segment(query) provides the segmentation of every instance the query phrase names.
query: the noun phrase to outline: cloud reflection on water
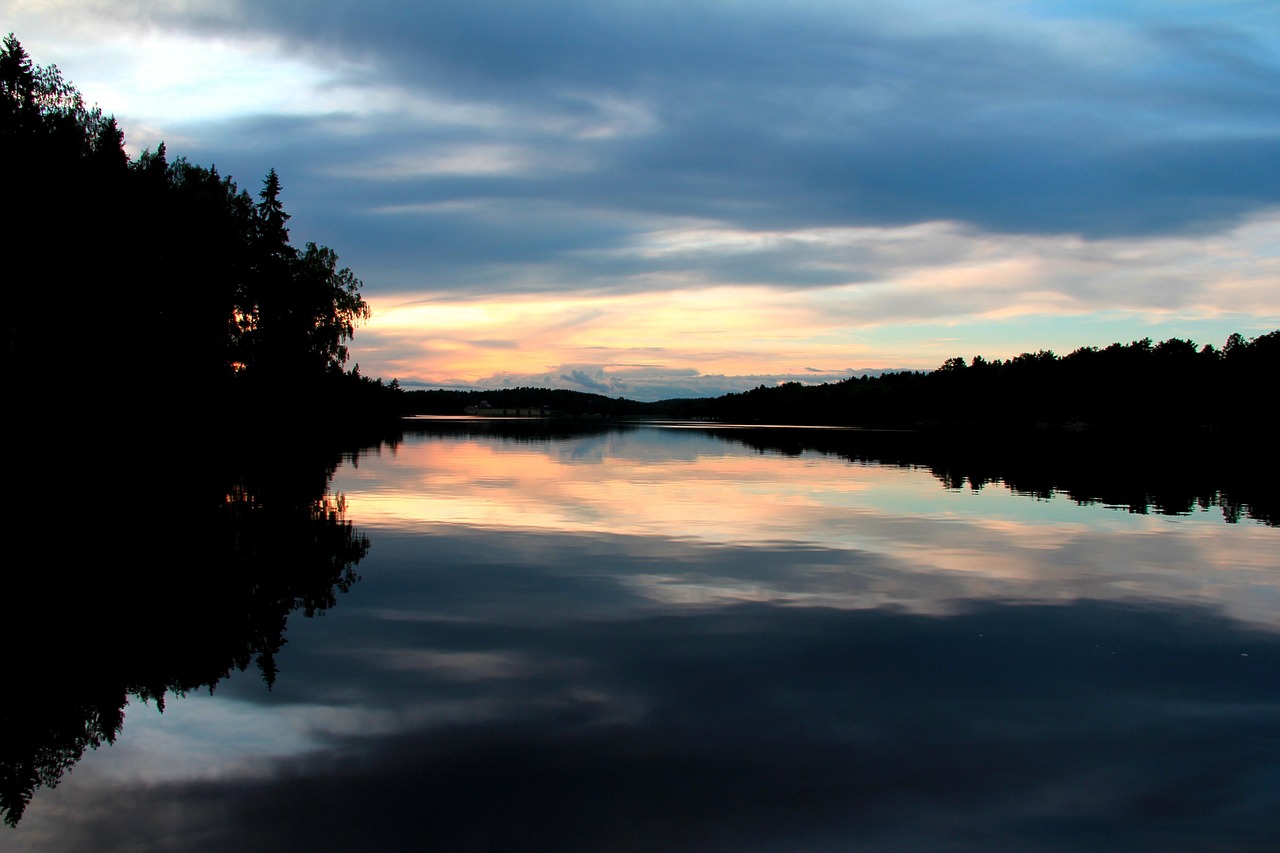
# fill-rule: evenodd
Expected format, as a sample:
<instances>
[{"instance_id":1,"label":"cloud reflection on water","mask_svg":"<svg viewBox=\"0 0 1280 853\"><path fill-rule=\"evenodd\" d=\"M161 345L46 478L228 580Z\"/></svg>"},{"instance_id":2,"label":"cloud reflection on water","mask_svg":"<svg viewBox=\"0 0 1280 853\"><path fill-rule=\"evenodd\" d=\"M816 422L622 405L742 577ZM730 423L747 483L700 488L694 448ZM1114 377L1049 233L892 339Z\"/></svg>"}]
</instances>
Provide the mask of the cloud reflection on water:
<instances>
[{"instance_id":1,"label":"cloud reflection on water","mask_svg":"<svg viewBox=\"0 0 1280 853\"><path fill-rule=\"evenodd\" d=\"M334 479L353 521L374 540L358 585L325 618L292 624L275 689L234 676L204 706L276 741L224 739L215 773L164 774L151 769L170 759L144 745L157 715L132 715L124 741L111 749L132 769L104 778L90 770L35 804L17 838L51 840L43 849L237 850L684 851L1271 849L1280 834L1280 632L1277 628L1276 528L1222 522L1212 515L1150 516L1015 496L1002 489L946 490L926 471L757 452L701 433L684 432L665 456L643 435L609 433L582 441L416 440L345 466ZM180 724L164 742L176 754L188 754ZM194 721L184 737L196 744L208 725Z\"/></svg>"},{"instance_id":2,"label":"cloud reflection on water","mask_svg":"<svg viewBox=\"0 0 1280 853\"><path fill-rule=\"evenodd\" d=\"M1218 843L1260 851L1280 832L1274 793L1275 744L1280 742L1280 639L1202 610L1077 602L1057 605L973 605L949 616L749 605L616 620L574 619L534 629L497 621L396 626L406 645L537 652L544 663L524 670L494 670L485 659L468 679L437 669L371 664L357 681L364 701L386 707L435 701L473 713L406 716L400 731L319 735L323 748L270 763L271 773L203 781L116 790L108 839L127 837L143 849L158 849L162 830L146 816L178 813L205 833L164 837L164 850L285 849L648 850L1017 849L1198 849Z\"/></svg>"},{"instance_id":3,"label":"cloud reflection on water","mask_svg":"<svg viewBox=\"0 0 1280 853\"><path fill-rule=\"evenodd\" d=\"M590 566L658 602L786 601L845 607L900 605L914 610L938 611L952 598L1011 597L1030 600L1165 598L1227 607L1235 617L1274 624L1280 609L1280 577L1275 558L1275 531L1249 524L1226 527L1209 511L1181 517L1133 514L1100 506L1078 506L1066 498L1034 500L994 485L977 492L945 489L926 471L856 463L816 453L795 457L753 451L696 430L610 431L575 440L517 444L477 438L404 444L393 457L368 457L340 472L334 486L345 492L352 514L364 527L408 529L439 536L441 524L502 536L535 531L602 541L601 554L565 561L568 566ZM693 552L644 558L656 570L617 559L621 555L680 547L674 543L688 543Z\"/></svg>"}]
</instances>

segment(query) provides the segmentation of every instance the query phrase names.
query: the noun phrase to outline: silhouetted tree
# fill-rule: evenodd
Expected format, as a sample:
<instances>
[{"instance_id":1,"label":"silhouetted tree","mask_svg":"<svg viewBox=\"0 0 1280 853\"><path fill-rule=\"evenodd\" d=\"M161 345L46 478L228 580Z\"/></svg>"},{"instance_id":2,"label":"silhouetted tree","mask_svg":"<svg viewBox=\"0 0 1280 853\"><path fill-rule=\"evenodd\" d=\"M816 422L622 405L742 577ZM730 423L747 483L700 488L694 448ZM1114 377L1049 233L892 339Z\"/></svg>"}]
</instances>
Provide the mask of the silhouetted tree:
<instances>
[{"instance_id":1,"label":"silhouetted tree","mask_svg":"<svg viewBox=\"0 0 1280 853\"><path fill-rule=\"evenodd\" d=\"M360 295L362 284L349 268L339 267L335 251L309 242L301 253L289 243L288 215L280 198L280 178L273 168L266 177L252 216L251 260L246 289L237 313L239 335L238 366L255 385L293 383L295 387L315 383L342 372L349 354L346 342L353 336L356 324L369 318L369 308Z\"/></svg>"},{"instance_id":2,"label":"silhouetted tree","mask_svg":"<svg viewBox=\"0 0 1280 853\"><path fill-rule=\"evenodd\" d=\"M53 784L86 750L115 738L126 697L152 698L205 686L255 662L270 681L289 613L321 611L356 579L352 568L369 544L343 519L341 501L324 495L327 467L283 464L279 440L243 470L226 447L244 431L245 411L276 389L307 388L308 406L274 411L292 427L289 448L333 433L333 422L299 431L299 419L317 411L347 419L399 415L387 401L398 389L342 371L355 323L367 316L358 280L324 248L291 249L275 172L258 203L215 169L171 159L163 144L130 162L119 125L83 99L55 67L38 67L11 33L0 44L0 155L11 213L4 230L8 307L0 333L6 358L0 380L14 455L0 499L0 513L11 530L0 603L0 638L13 653L6 676L10 694L0 710L0 814L15 823L35 787ZM263 293L274 315L298 318L297 334L287 322L268 324L282 368L256 389L242 379L251 369L245 331L260 319ZM42 533L58 523L56 546Z\"/></svg>"},{"instance_id":3,"label":"silhouetted tree","mask_svg":"<svg viewBox=\"0 0 1280 853\"><path fill-rule=\"evenodd\" d=\"M67 418L73 408L110 407L124 418L142 422L183 415L286 424L324 414L342 420L396 416L398 388L344 373L350 338L370 311L360 294L361 282L328 248L309 243L301 253L291 245L278 172L270 170L256 201L216 170L170 158L163 143L131 163L124 147L124 135L114 118L90 107L56 67L37 66L11 33L0 48L0 161L7 166L7 194L19 204L23 214L6 227L7 280L14 289L34 289L58 303L57 323L44 323L32 312L11 310L0 328L6 395L37 432ZM49 387L66 388L50 402Z\"/></svg>"}]
</instances>

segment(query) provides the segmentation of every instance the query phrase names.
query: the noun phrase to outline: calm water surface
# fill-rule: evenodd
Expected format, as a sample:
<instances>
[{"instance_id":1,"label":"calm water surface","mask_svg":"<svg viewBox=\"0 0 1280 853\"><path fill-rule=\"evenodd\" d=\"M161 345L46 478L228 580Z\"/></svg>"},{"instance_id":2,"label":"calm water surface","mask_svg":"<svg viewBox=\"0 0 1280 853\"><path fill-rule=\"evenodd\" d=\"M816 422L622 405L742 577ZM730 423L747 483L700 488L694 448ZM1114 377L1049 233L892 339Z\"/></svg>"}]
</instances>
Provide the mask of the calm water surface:
<instances>
[{"instance_id":1,"label":"calm water surface","mask_svg":"<svg viewBox=\"0 0 1280 853\"><path fill-rule=\"evenodd\" d=\"M234 674L213 692L170 699L163 713L135 699L118 743L89 753L56 789L39 791L17 829L0 828L0 849L710 851L963 850L1280 850L1280 530L1248 519L1229 525L1215 506L1171 516L1018 495L1003 487L946 489L928 470L851 462L834 454L761 452L714 430L654 426L549 438L441 430L344 461L330 486L373 547L357 568L362 578L322 617L291 619L272 690L252 671Z\"/></svg>"}]
</instances>

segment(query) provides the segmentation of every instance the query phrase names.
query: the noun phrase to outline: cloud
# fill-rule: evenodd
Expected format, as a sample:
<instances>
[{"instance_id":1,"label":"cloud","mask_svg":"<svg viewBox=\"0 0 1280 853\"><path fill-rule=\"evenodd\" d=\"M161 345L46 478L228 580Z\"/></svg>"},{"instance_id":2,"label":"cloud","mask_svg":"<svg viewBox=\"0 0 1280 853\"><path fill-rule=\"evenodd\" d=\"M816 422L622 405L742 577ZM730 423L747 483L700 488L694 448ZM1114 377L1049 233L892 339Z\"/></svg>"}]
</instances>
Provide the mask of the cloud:
<instances>
[{"instance_id":1,"label":"cloud","mask_svg":"<svg viewBox=\"0 0 1280 853\"><path fill-rule=\"evenodd\" d=\"M570 388L605 394L609 394L615 389L611 384L599 381L603 376L603 372L598 372L594 377L581 370L574 370L569 373L563 373L559 375L560 380L567 383Z\"/></svg>"},{"instance_id":2,"label":"cloud","mask_svg":"<svg viewBox=\"0 0 1280 853\"><path fill-rule=\"evenodd\" d=\"M601 365L582 367L561 367L546 373L506 373L484 376L465 382L455 383L455 387L479 390L518 387L548 387L565 388L642 401L692 397L713 397L750 390L761 385L775 385L790 381L811 384L839 381L853 375L879 372L859 370L823 371L807 368L804 373L792 374L745 375L702 374L691 368L651 366L631 368ZM409 381L405 387L441 387L439 382Z\"/></svg>"},{"instance_id":3,"label":"cloud","mask_svg":"<svg viewBox=\"0 0 1280 853\"><path fill-rule=\"evenodd\" d=\"M1221 344L1233 330L1256 335L1280 317L1280 218L1269 215L1218 234L1094 240L986 234L951 222L928 223L902 228L862 228L753 232L706 223L633 223L648 230L616 235L614 248L552 250L538 267L520 267L521 277L507 282L500 275L515 268L502 261L468 283L469 299L443 281L430 293L370 294L375 316L357 337L363 370L413 383L477 387L556 384L576 376L574 388L636 399L722 394L785 381L834 381L860 372L890 368L932 369L957 353L1003 358L1043 348L1067 352L1084 345L1176 336ZM772 284L715 285L716 273L753 265L777 271ZM817 285L804 281L813 267L838 284ZM914 339L914 358L903 357L902 339ZM487 342L512 342L500 357Z\"/></svg>"},{"instance_id":4,"label":"cloud","mask_svg":"<svg viewBox=\"0 0 1280 853\"><path fill-rule=\"evenodd\" d=\"M617 352L584 357L583 322L554 344L515 351L507 364L416 363L421 348L370 327L355 339L357 357L413 381L476 381L503 371L552 374L557 364L632 362L640 346L681 352L656 366L737 377L801 374L804 363L934 366L927 341L960 328L974 351L1056 314L1084 345L1087 319L1128 314L1130 339L1173 316L1226 335L1218 319L1234 314L1259 331L1277 325L1274 223L1280 206L1279 24L1263 5L1240 2L1059 7L1011 3L787 4L696 2L658 8L562 0L515 8L504 2L314 2L302 14L294 2L123 3L5 0L0 7L39 62L58 61L90 98L116 111L134 148L167 140L171 151L217 167L252 191L270 167L280 168L295 235L334 247L375 295L417 294L447 300L703 292L733 297L724 310L756 316L756 327L731 326L750 351L776 330L775 365L738 359L723 348L670 335L679 322L649 323ZM506 328L453 329L458 340L526 340L523 318ZM864 331L899 325L892 351L869 346ZM783 309L779 292L807 292ZM817 312L829 317L824 330L808 322Z\"/></svg>"},{"instance_id":5,"label":"cloud","mask_svg":"<svg viewBox=\"0 0 1280 853\"><path fill-rule=\"evenodd\" d=\"M293 3L132 6L121 19L194 39L216 35L225 45L276 44L279 57L325 69L338 89L365 94L341 103L375 105L362 116L365 151L376 162L430 164L416 194L427 198L458 167L499 178L536 164L543 172L539 195L566 203L701 216L747 227L886 225L949 219L996 231L1119 236L1217 227L1275 203L1280 191L1273 164L1278 149L1276 67L1270 55L1278 27L1236 3L1214 19L1196 12L1096 9L1072 16L1006 4L957 8L943 17L926 2L895 10L810 4L773 7L695 3L642 14L632 4L555 2L515 10L505 3L367 4L359 10L328 0L299 15ZM406 95L504 116L494 129L477 128L438 151L413 152L443 127L438 111L405 112ZM285 146L309 174L334 167L304 138ZM525 194L518 182L486 181L486 195L519 198ZM332 99L316 91L310 98L318 115L333 113ZM547 162L582 163L562 175ZM456 152L502 150L500 159Z\"/></svg>"},{"instance_id":6,"label":"cloud","mask_svg":"<svg viewBox=\"0 0 1280 853\"><path fill-rule=\"evenodd\" d=\"M704 216L743 226L890 225L949 218L992 230L1103 235L1151 233L1220 223L1275 202L1278 181L1270 168L1280 133L1257 115L1274 114L1276 69L1264 61L1274 25L1258 31L1230 23L1165 21L1038 19L1007 4L986 15L972 11L912 27L907 16L822 6L734 9L708 2L650 16L623 4L552 3L514 12L505 4L441 4L419 14L387 2L358 17L332 6L300 20L287 5L258 4L248 19L278 38L374 63L397 86L443 90L457 99L540 113L543 133L522 133L524 144L589 155L591 171L552 182L544 191L567 202ZM604 105L630 103L638 133L586 134L565 128L617 124ZM1199 69L1195 80L1165 70L1172 61ZM1101 47L1125 51L1120 64Z\"/></svg>"}]
</instances>

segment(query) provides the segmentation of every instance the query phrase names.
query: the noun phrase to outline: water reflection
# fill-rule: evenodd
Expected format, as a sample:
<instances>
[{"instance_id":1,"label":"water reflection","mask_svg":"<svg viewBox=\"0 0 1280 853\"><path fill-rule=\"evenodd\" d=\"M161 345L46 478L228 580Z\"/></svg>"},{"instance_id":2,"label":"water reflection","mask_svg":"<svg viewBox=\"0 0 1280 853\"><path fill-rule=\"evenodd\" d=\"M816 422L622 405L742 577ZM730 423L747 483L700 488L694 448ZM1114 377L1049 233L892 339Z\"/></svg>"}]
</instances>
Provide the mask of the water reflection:
<instances>
[{"instance_id":1,"label":"water reflection","mask_svg":"<svg viewBox=\"0 0 1280 853\"><path fill-rule=\"evenodd\" d=\"M240 450L224 456L204 445L202 455L173 466L158 442L129 461L128 479L115 483L100 505L69 519L57 542L35 536L61 508L77 506L55 471L83 472L83 457L70 452L12 482L20 501L10 504L5 518L26 537L15 545L3 608L3 646L13 652L5 674L14 698L0 705L0 817L16 826L37 788L56 786L88 750L117 741L130 699L165 708L165 698L215 686L231 673L254 665L267 685L274 683L288 617L296 610L308 616L327 610L356 580L354 567L368 552L369 542L345 517L344 500L325 491L339 454L300 447Z\"/></svg>"},{"instance_id":2,"label":"water reflection","mask_svg":"<svg viewBox=\"0 0 1280 853\"><path fill-rule=\"evenodd\" d=\"M982 491L952 488L936 469L896 459L886 464L865 461L833 431L796 431L785 452L765 450L768 431L645 428L601 430L556 437L476 431L466 423L436 427L420 440L407 442L394 453L370 454L338 477L363 524L441 535L441 524L505 534L521 530L609 538L595 557L571 565L607 566L611 579L653 602L690 603L780 601L842 607L899 606L922 612L943 612L955 601L1000 597L1024 600L1167 599L1225 607L1236 617L1274 625L1280 608L1275 532L1253 523L1227 528L1214 502L1176 518L1130 505L1121 513L1098 501L984 481ZM1089 488L1130 493L1142 492L1141 466L1131 465ZM655 554L633 573L609 565L612 555L637 550ZM991 470L991 463L951 459L946 469ZM700 544L688 561L669 554L673 543ZM800 441L826 441L823 451L802 451ZM1080 478L1079 468L1068 466L1060 476Z\"/></svg>"},{"instance_id":3,"label":"water reflection","mask_svg":"<svg viewBox=\"0 0 1280 853\"><path fill-rule=\"evenodd\" d=\"M358 585L322 620L292 624L275 689L233 675L211 696L190 696L161 715L132 719L107 769L79 768L68 783L36 802L13 837L16 849L313 850L781 851L892 850L1272 849L1280 831L1280 633L1276 618L1277 530L1257 521L1226 525L1216 502L1185 515L1142 514L1064 499L1031 499L1004 485L952 489L928 467L863 462L854 451L765 448L697 429L502 435L463 427L358 455L334 474L350 518L374 540Z\"/></svg>"}]
</instances>

